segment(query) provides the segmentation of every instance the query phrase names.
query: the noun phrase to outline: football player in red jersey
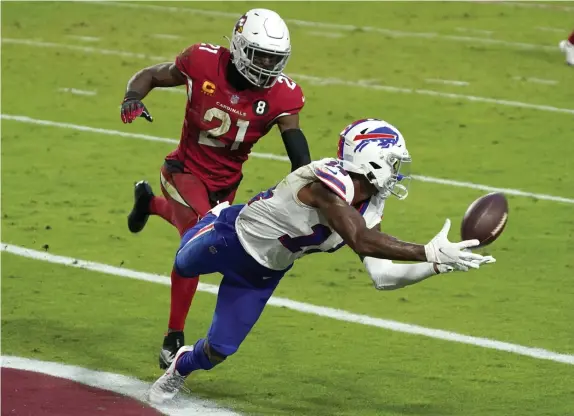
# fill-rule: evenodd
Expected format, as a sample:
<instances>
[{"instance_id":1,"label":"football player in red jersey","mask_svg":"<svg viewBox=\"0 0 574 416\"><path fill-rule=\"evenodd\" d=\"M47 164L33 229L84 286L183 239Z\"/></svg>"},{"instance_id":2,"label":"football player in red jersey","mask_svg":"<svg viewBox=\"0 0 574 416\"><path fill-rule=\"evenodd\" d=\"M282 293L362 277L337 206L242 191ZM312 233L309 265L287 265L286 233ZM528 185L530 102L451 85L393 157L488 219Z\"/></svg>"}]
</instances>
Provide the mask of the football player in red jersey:
<instances>
[{"instance_id":1,"label":"football player in red jersey","mask_svg":"<svg viewBox=\"0 0 574 416\"><path fill-rule=\"evenodd\" d=\"M143 229L150 215L158 215L176 227L181 235L217 204L226 201L232 203L238 186L242 178L242 165L247 159L253 145L275 125L279 128L293 170L311 162L307 141L299 126L299 113L305 101L301 87L282 73L291 54L291 48L288 27L276 12L264 9L252 9L239 19L233 30L229 49L216 45L202 43L193 45L186 49L171 63L158 64L139 71L129 81L121 109L121 118L124 123L130 123L140 116L151 122L153 118L141 100L154 88L187 85L187 104L180 142L177 148L167 156L160 172L160 180L163 196L155 196L146 180L136 183L134 194L135 200L133 208L128 217L128 228L135 234ZM172 269L171 276L171 299L170 318L159 359L161 368L167 368L180 347L184 345L184 325L199 279L182 278Z\"/></svg>"},{"instance_id":2,"label":"football player in red jersey","mask_svg":"<svg viewBox=\"0 0 574 416\"><path fill-rule=\"evenodd\" d=\"M559 46L562 52L565 54L566 62L569 65L574 66L574 30L567 39L560 42Z\"/></svg>"}]
</instances>

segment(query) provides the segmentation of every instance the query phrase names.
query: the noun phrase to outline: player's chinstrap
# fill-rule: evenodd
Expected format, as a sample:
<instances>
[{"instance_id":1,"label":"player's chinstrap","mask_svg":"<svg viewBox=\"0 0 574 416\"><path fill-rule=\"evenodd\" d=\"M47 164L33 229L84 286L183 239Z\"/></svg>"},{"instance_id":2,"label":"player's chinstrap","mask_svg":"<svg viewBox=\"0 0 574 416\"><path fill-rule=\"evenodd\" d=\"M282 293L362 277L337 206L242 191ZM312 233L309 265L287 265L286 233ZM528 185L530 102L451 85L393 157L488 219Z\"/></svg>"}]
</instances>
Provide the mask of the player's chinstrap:
<instances>
[{"instance_id":1,"label":"player's chinstrap","mask_svg":"<svg viewBox=\"0 0 574 416\"><path fill-rule=\"evenodd\" d=\"M363 119L350 124L340 134L337 157L315 161L292 172L276 185L252 198L247 204L230 205L226 202L215 207L194 226L184 233L174 263L174 268L181 276L193 278L199 274L218 272L222 274L213 320L206 337L199 339L194 345L181 348L167 370L152 386L149 393L150 400L160 402L173 398L183 385L186 377L198 370L209 370L234 354L254 326L278 284L297 259L312 253L333 252L347 245L360 256L377 290L392 290L414 284L439 273L477 269L483 264L496 262L493 257L472 253L470 249L479 245L478 239L453 243L448 240L450 221L446 220L440 232L426 244L408 243L379 231L385 203L392 196L401 199L407 198L411 158L402 135L396 127L379 119ZM410 264L395 264L393 260L415 262Z\"/></svg>"}]
</instances>

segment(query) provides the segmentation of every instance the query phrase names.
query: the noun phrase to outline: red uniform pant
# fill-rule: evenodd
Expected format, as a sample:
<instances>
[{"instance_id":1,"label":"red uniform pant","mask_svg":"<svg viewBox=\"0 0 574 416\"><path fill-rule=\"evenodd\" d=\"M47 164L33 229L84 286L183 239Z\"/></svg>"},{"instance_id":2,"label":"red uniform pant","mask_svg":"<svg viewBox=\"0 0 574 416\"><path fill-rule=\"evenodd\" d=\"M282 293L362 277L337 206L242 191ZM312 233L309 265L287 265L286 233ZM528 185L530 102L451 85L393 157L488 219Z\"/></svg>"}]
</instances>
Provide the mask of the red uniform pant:
<instances>
[{"instance_id":1,"label":"red uniform pant","mask_svg":"<svg viewBox=\"0 0 574 416\"><path fill-rule=\"evenodd\" d=\"M161 167L160 179L163 196L155 196L150 203L150 214L159 215L177 228L181 236L218 203L227 201L232 204L236 193L237 185L233 186L228 189L217 192L209 192L202 180L193 174L184 172L179 162L168 161ZM185 325L185 321L199 281L199 275L197 279L183 278L172 269L171 278L171 297L170 316L168 328L177 331L182 331Z\"/></svg>"}]
</instances>

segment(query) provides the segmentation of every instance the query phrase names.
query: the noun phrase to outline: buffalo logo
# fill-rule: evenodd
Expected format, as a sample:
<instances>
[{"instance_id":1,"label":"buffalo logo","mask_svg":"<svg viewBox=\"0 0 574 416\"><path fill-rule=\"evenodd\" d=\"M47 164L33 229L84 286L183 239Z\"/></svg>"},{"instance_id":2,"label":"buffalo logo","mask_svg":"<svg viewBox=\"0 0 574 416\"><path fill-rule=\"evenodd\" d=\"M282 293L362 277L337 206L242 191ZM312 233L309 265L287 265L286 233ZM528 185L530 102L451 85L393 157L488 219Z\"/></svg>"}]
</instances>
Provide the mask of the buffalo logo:
<instances>
[{"instance_id":1,"label":"buffalo logo","mask_svg":"<svg viewBox=\"0 0 574 416\"><path fill-rule=\"evenodd\" d=\"M208 95L212 95L214 94L216 90L216 85L212 82L205 80L202 86L202 92Z\"/></svg>"},{"instance_id":2,"label":"buffalo logo","mask_svg":"<svg viewBox=\"0 0 574 416\"><path fill-rule=\"evenodd\" d=\"M360 143L355 147L354 152L360 152L370 143L376 143L380 147L386 149L398 143L398 134L391 129L387 127L383 127L374 130L368 133L358 135L352 140Z\"/></svg>"},{"instance_id":3,"label":"buffalo logo","mask_svg":"<svg viewBox=\"0 0 574 416\"><path fill-rule=\"evenodd\" d=\"M230 100L231 104L235 105L236 104L239 102L239 96L235 94L233 94L230 98Z\"/></svg>"},{"instance_id":4,"label":"buffalo logo","mask_svg":"<svg viewBox=\"0 0 574 416\"><path fill-rule=\"evenodd\" d=\"M235 32L240 34L243 32L243 28L247 19L247 15L243 15L238 21L236 24L235 28Z\"/></svg>"}]
</instances>

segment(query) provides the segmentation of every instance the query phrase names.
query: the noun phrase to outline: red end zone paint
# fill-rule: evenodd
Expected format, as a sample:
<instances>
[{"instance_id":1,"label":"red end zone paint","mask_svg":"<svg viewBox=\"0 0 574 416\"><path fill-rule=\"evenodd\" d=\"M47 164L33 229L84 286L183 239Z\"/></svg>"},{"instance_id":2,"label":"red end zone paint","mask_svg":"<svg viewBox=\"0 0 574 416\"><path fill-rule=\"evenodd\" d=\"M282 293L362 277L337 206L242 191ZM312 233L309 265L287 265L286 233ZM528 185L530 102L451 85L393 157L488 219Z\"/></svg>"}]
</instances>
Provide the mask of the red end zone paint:
<instances>
[{"instance_id":1,"label":"red end zone paint","mask_svg":"<svg viewBox=\"0 0 574 416\"><path fill-rule=\"evenodd\" d=\"M84 385L77 382L40 373L8 368L1 368L2 387L1 392L2 415L34 416L49 415L55 415L91 416L96 414L126 416L157 416L163 414L158 411L137 400L113 392Z\"/></svg>"},{"instance_id":2,"label":"red end zone paint","mask_svg":"<svg viewBox=\"0 0 574 416\"><path fill-rule=\"evenodd\" d=\"M158 415L179 416L201 415L206 416L240 416L240 414L221 407L211 401L183 394L164 404L152 404L147 401L147 393L152 384L125 375L93 370L77 366L13 356L1 356L2 396L2 415L35 416L66 416L70 415L79 416L96 415L119 416L154 416Z\"/></svg>"}]
</instances>

